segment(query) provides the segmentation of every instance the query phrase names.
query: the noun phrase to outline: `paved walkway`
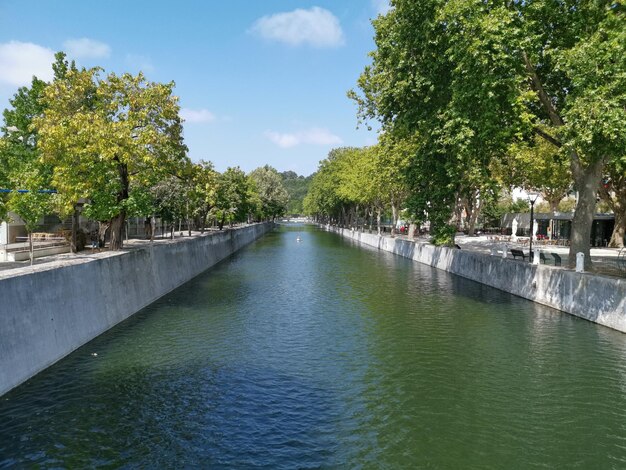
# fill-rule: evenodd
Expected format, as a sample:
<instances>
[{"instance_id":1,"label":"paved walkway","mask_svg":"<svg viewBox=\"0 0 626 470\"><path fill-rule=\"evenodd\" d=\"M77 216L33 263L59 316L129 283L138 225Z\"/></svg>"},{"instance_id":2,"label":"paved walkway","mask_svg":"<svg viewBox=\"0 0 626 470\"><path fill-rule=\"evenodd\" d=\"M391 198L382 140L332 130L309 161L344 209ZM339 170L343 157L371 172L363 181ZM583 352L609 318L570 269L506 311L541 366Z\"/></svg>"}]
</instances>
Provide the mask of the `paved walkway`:
<instances>
[{"instance_id":1,"label":"paved walkway","mask_svg":"<svg viewBox=\"0 0 626 470\"><path fill-rule=\"evenodd\" d=\"M591 254L594 265L594 271L599 274L622 277L626 278L626 258L621 263L618 258L621 249L613 248L591 248ZM456 237L456 243L463 249L489 254L494 248L500 252L506 242L508 249L515 248L522 250L527 254L529 250L528 243L498 241L488 236L478 236L470 237L461 235ZM57 263L62 265L64 261L80 257L89 258L100 251L87 249L77 254L65 253L38 258L33 261L36 266L49 263ZM561 246L546 246L538 245L547 253L557 253L562 259L562 269L566 269L569 255L569 248ZM19 262L0 262L0 271L28 267L29 261ZM132 239L124 242L124 250L129 250L150 243L147 239ZM168 238L156 238L153 243L167 243L172 241ZM428 237L415 237L416 242L428 243ZM397 235L398 238L408 239L406 235ZM192 232L192 237L200 235L200 232ZM182 239L188 236L186 231ZM388 233L383 236L390 236ZM174 239L182 238L178 236Z\"/></svg>"},{"instance_id":2,"label":"paved walkway","mask_svg":"<svg viewBox=\"0 0 626 470\"><path fill-rule=\"evenodd\" d=\"M88 259L97 256L108 256L105 254L110 253L107 249L102 250L98 249L94 250L88 248L76 254L68 253L58 254L35 258L33 264L33 269L46 265L55 264L61 266L70 260L79 259ZM0 262L0 273L19 268L27 268L31 265L29 260L24 261L8 262ZM151 243L150 240L142 239L130 239L124 241L124 246L123 251L131 250ZM22 248L28 251L28 243L17 243L9 245L12 248ZM173 240L169 238L162 238L158 237L154 239L153 243L169 243ZM184 238L188 238L188 232L184 231L182 238L176 231L175 241ZM200 231L192 231L191 236L193 237L201 235ZM205 229L205 235L218 230ZM229 229L225 226L224 231Z\"/></svg>"},{"instance_id":3,"label":"paved walkway","mask_svg":"<svg viewBox=\"0 0 626 470\"><path fill-rule=\"evenodd\" d=\"M493 248L501 254L503 247L506 242L509 251L511 248L522 250L525 254L529 254L529 246L527 238L525 243L499 240L495 240L493 236L477 236L469 237L465 235L457 235L455 241L462 249L490 254ZM626 258L622 262L618 259L620 252L620 248L591 248L591 255L594 265L594 272L599 274L622 277L626 277ZM550 258L549 253L557 253L562 259L562 269L566 269L569 258L569 247L565 246L545 245L540 243L536 245L534 241L533 248L538 245ZM416 237L415 240L419 242L428 243L428 237ZM407 239L408 237L404 235L399 235L396 237ZM510 251L508 257L511 258Z\"/></svg>"}]
</instances>

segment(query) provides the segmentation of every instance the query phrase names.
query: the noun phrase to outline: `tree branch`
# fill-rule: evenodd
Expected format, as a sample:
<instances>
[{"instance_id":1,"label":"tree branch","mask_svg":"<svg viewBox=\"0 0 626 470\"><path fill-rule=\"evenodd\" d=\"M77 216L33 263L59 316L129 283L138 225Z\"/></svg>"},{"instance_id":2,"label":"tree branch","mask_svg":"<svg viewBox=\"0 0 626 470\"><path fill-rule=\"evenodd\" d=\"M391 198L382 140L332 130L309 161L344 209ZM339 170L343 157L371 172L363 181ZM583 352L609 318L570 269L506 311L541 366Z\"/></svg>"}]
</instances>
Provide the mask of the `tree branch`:
<instances>
[{"instance_id":1,"label":"tree branch","mask_svg":"<svg viewBox=\"0 0 626 470\"><path fill-rule=\"evenodd\" d=\"M536 71L533 65L525 52L521 52L524 60L525 66L531 80L533 88L537 92L540 102L547 113L553 125L559 127L564 125L564 121L558 113L552 101L546 92Z\"/></svg>"},{"instance_id":2,"label":"tree branch","mask_svg":"<svg viewBox=\"0 0 626 470\"><path fill-rule=\"evenodd\" d=\"M547 141L559 148L561 148L563 144L556 138L544 131L540 128L538 127L534 127L533 130L535 133Z\"/></svg>"}]
</instances>

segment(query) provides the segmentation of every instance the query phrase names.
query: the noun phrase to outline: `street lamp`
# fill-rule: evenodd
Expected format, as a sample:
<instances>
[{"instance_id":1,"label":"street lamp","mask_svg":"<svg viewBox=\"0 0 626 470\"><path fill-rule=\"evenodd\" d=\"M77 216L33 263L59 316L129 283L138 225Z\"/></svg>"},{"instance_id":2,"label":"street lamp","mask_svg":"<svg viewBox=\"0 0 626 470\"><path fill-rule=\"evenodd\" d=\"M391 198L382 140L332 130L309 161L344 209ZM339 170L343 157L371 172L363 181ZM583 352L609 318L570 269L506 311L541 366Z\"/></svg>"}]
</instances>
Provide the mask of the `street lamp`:
<instances>
[{"instance_id":1,"label":"street lamp","mask_svg":"<svg viewBox=\"0 0 626 470\"><path fill-rule=\"evenodd\" d=\"M536 192L527 192L527 196L531 206L530 213L530 243L529 248L530 250L529 255L529 259L531 263L533 260L533 253L532 248L534 229L534 205L540 194Z\"/></svg>"}]
</instances>

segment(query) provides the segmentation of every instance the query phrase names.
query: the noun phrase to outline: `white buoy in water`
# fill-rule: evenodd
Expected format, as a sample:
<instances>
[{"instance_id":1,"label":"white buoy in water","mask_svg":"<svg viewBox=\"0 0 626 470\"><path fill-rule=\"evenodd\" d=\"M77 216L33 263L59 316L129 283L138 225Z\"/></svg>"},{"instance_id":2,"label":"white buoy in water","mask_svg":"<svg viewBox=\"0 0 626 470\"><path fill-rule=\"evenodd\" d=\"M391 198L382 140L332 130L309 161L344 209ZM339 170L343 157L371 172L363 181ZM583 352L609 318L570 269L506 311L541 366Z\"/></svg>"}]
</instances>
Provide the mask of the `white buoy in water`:
<instances>
[{"instance_id":1,"label":"white buoy in water","mask_svg":"<svg viewBox=\"0 0 626 470\"><path fill-rule=\"evenodd\" d=\"M301 242L302 240L300 236L299 235L296 239L297 242Z\"/></svg>"}]
</instances>

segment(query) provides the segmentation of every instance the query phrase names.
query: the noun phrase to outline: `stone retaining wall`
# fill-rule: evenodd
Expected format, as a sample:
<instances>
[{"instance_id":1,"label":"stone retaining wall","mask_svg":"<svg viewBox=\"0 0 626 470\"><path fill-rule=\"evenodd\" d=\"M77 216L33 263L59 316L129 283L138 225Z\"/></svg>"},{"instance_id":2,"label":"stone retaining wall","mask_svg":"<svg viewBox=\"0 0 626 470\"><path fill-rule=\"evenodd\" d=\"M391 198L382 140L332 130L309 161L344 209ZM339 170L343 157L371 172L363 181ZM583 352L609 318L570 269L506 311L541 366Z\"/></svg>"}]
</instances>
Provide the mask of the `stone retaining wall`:
<instances>
[{"instance_id":1,"label":"stone retaining wall","mask_svg":"<svg viewBox=\"0 0 626 470\"><path fill-rule=\"evenodd\" d=\"M272 223L254 225L218 233L214 232L190 238L181 238L170 241L147 244L121 252L103 252L92 256L84 255L59 262L0 272L0 395L8 391L120 322L274 228Z\"/></svg>"},{"instance_id":2,"label":"stone retaining wall","mask_svg":"<svg viewBox=\"0 0 626 470\"><path fill-rule=\"evenodd\" d=\"M377 235L333 227L326 225L325 229L367 245L373 246L458 275L554 308L626 333L626 280L617 278L587 273L580 273L544 265L536 265L526 262L511 260L485 254L431 245L398 238L383 237Z\"/></svg>"}]
</instances>

